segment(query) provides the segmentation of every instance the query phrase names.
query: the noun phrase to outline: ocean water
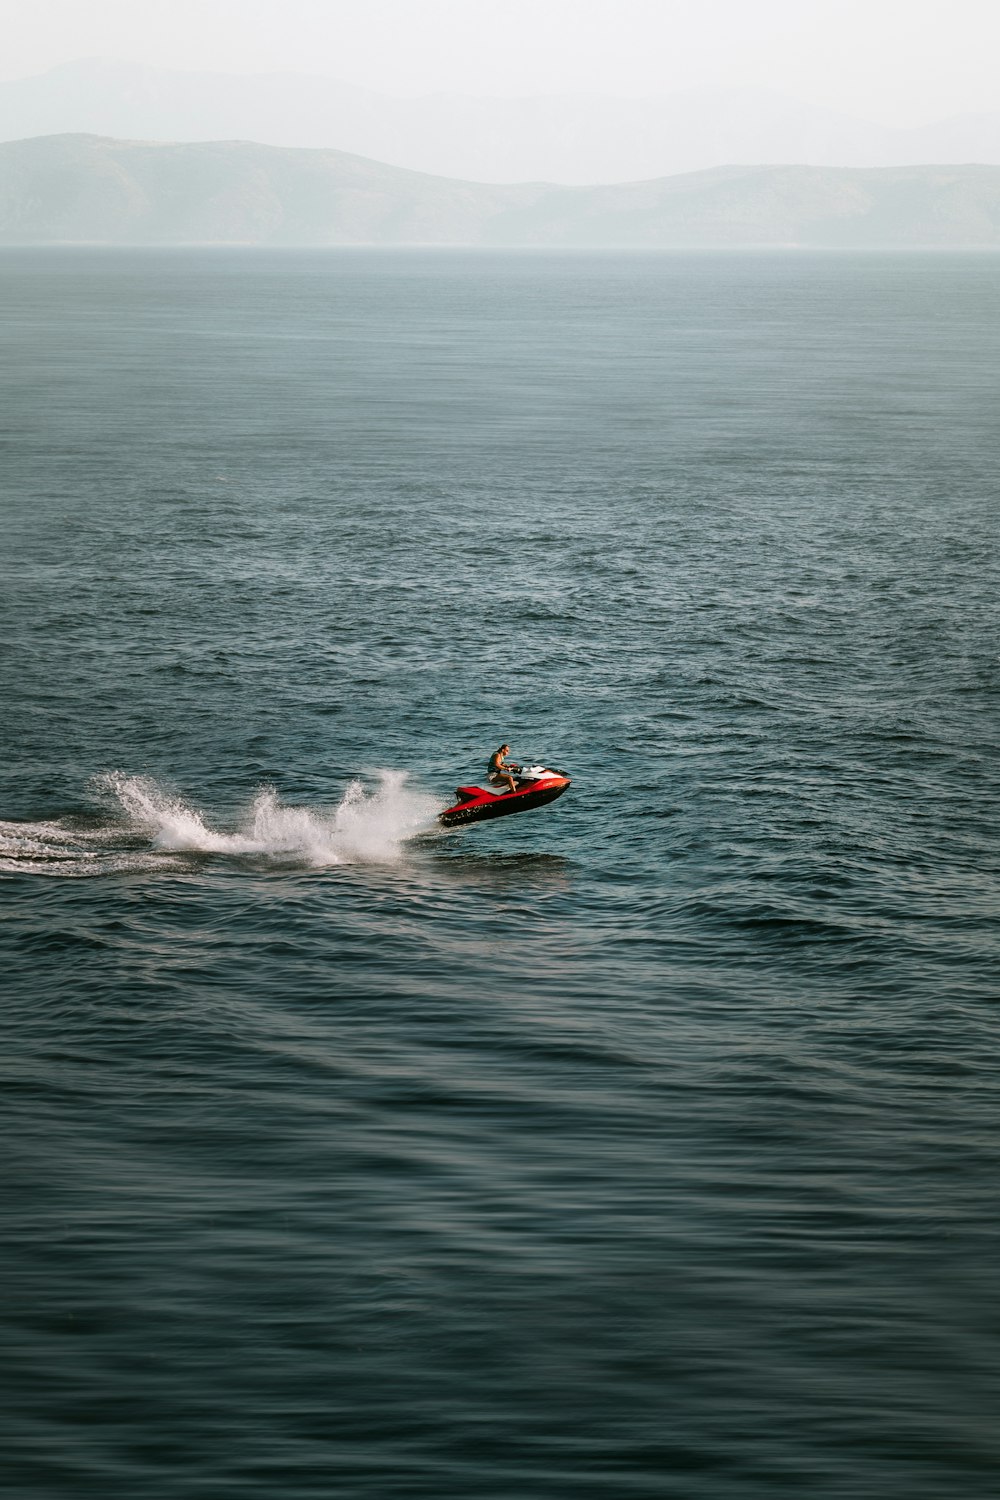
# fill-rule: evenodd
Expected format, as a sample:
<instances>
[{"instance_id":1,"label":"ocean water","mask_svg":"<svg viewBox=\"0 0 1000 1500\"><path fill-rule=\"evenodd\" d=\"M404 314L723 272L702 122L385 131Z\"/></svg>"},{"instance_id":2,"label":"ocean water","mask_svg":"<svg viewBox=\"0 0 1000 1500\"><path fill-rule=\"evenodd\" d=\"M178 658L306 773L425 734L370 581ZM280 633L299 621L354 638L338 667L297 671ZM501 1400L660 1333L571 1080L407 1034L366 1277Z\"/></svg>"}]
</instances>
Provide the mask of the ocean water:
<instances>
[{"instance_id":1,"label":"ocean water","mask_svg":"<svg viewBox=\"0 0 1000 1500\"><path fill-rule=\"evenodd\" d=\"M0 254L3 701L0 807L3 997L3 1481L16 1496L351 1500L675 1500L992 1500L1000 1491L1000 971L998 539L1000 283L991 257L77 250ZM448 834L434 820L500 741L573 775L568 794L537 813Z\"/></svg>"}]
</instances>

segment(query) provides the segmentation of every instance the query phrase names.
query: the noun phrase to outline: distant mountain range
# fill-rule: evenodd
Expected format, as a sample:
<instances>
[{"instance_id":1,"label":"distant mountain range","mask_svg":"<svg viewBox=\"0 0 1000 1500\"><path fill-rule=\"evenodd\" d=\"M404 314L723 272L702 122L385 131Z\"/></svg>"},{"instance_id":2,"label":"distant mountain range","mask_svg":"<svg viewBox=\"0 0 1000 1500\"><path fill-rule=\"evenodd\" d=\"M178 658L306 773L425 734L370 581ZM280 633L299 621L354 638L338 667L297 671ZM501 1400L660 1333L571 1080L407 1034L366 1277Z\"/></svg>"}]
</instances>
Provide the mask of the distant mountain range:
<instances>
[{"instance_id":1,"label":"distant mountain range","mask_svg":"<svg viewBox=\"0 0 1000 1500\"><path fill-rule=\"evenodd\" d=\"M825 246L830 247L1000 247L1000 166L923 166L874 170L783 166L728 167L628 184L586 188L532 183L501 187L416 173L337 151L281 148L234 141L188 144L123 141L88 135L61 135L0 145L0 244L98 243L111 245L236 244L284 246L382 245L613 247Z\"/></svg>"},{"instance_id":2,"label":"distant mountain range","mask_svg":"<svg viewBox=\"0 0 1000 1500\"><path fill-rule=\"evenodd\" d=\"M562 96L523 99L476 99L444 94L408 99L392 97L324 77L281 73L255 76L177 72L136 65L91 60L71 63L34 77L0 83L0 141L48 134L85 132L130 139L189 141L243 139L283 146L334 148L423 172L487 182L543 181L582 184L633 181L709 168L728 163L885 167L911 164L1000 163L1000 113L962 116L914 129L891 129L761 90L697 92L638 99Z\"/></svg>"}]
</instances>

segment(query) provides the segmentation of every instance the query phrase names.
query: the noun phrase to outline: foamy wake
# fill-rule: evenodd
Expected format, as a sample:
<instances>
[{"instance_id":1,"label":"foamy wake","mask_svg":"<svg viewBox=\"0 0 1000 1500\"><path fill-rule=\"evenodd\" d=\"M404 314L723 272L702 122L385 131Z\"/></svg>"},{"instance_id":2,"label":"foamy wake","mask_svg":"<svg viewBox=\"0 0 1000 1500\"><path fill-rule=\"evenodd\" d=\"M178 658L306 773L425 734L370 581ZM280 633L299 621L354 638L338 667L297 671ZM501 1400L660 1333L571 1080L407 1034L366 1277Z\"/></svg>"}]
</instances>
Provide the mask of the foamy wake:
<instances>
[{"instance_id":1,"label":"foamy wake","mask_svg":"<svg viewBox=\"0 0 1000 1500\"><path fill-rule=\"evenodd\" d=\"M317 867L356 863L392 863L401 859L406 840L431 827L441 804L434 798L409 787L406 772L379 771L370 790L359 780L352 781L338 804L328 810L285 805L273 788L260 789L233 832L212 827L203 813L148 778L115 772L97 778L93 784L98 800L113 807L117 816L109 826L83 829L67 822L28 823L0 822L0 872L77 876L184 865L185 854L214 854Z\"/></svg>"}]
</instances>

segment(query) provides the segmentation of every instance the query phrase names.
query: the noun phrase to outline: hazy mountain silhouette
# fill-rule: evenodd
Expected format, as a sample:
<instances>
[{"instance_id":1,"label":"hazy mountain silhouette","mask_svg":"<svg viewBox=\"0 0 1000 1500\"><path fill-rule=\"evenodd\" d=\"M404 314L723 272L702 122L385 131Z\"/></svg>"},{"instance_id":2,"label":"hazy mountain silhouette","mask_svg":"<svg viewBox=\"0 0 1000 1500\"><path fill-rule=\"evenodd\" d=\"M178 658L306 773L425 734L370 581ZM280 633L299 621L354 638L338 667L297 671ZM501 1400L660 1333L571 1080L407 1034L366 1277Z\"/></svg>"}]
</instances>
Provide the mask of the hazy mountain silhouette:
<instances>
[{"instance_id":1,"label":"hazy mountain silhouette","mask_svg":"<svg viewBox=\"0 0 1000 1500\"><path fill-rule=\"evenodd\" d=\"M889 166L913 163L1000 162L1000 113L956 118L918 129L893 130L761 90L686 93L642 99L567 96L526 99L478 99L442 94L413 99L391 97L325 77L282 73L251 76L182 72L93 60L68 64L41 75L0 84L0 141L44 134L86 132L125 138L179 140L248 139L277 145L339 149L419 171L491 182L538 180L583 184L629 181L717 166L724 163Z\"/></svg>"},{"instance_id":2,"label":"hazy mountain silhouette","mask_svg":"<svg viewBox=\"0 0 1000 1500\"><path fill-rule=\"evenodd\" d=\"M0 145L0 244L30 243L336 245L371 244L671 247L759 245L844 246L1000 246L1000 166L836 169L794 166L729 167L636 183L586 188L537 183L498 186L415 173L338 151L279 148L232 141L191 144L120 141L86 135L62 135Z\"/></svg>"}]
</instances>

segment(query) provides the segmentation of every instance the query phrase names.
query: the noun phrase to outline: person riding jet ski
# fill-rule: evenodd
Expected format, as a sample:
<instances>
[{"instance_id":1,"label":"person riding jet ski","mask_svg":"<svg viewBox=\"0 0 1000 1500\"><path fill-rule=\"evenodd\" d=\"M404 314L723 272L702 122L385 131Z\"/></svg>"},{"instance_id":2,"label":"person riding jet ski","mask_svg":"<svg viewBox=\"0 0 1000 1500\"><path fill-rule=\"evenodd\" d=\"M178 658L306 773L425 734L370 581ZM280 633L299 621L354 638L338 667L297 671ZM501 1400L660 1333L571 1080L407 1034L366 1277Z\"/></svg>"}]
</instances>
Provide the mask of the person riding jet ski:
<instances>
[{"instance_id":1,"label":"person riding jet ski","mask_svg":"<svg viewBox=\"0 0 1000 1500\"><path fill-rule=\"evenodd\" d=\"M504 743L493 754L490 758L487 769L487 779L491 786L501 786L505 784L512 793L517 790L517 784L513 773L518 773L522 769L520 765L504 760L510 749L509 744Z\"/></svg>"}]
</instances>

